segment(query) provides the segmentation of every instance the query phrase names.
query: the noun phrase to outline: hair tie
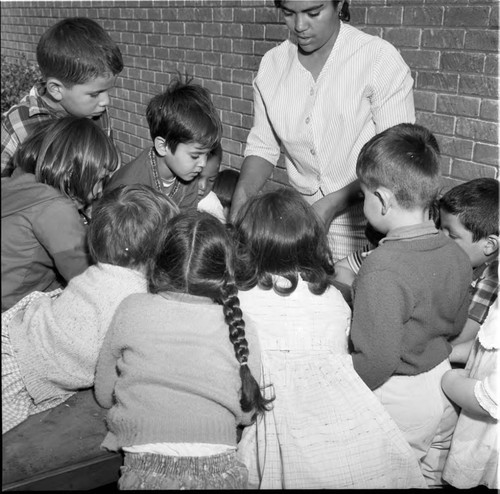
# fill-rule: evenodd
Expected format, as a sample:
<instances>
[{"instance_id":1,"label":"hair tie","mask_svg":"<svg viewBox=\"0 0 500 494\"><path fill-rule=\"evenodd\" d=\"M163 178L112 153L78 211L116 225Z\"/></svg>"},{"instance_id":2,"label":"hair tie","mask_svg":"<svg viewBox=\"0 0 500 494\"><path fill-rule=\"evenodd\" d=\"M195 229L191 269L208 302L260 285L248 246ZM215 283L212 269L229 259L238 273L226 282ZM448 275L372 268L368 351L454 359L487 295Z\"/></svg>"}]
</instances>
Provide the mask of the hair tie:
<instances>
[{"instance_id":1,"label":"hair tie","mask_svg":"<svg viewBox=\"0 0 500 494\"><path fill-rule=\"evenodd\" d=\"M248 362L246 361L240 363L240 367L245 365L248 366Z\"/></svg>"}]
</instances>

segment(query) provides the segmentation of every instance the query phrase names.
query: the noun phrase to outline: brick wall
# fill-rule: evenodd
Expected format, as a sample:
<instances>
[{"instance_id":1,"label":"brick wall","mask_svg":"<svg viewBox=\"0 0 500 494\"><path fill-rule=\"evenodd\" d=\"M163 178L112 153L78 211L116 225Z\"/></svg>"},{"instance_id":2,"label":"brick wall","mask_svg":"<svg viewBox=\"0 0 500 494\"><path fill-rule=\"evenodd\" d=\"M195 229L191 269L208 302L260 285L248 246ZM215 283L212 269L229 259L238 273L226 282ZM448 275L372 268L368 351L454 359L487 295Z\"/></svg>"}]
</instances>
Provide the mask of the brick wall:
<instances>
[{"instance_id":1,"label":"brick wall","mask_svg":"<svg viewBox=\"0 0 500 494\"><path fill-rule=\"evenodd\" d=\"M116 137L126 163L150 142L144 115L147 101L179 73L189 75L211 91L224 125L224 166L239 168L253 112L251 83L262 55L287 37L288 32L271 0L222 0L118 1L81 1L1 2L1 53L15 59L23 52L33 61L37 41L42 32L59 19L71 16L87 16L98 21L120 45L126 67L118 80L111 108ZM410 67L415 81L415 100L418 122L434 131L442 149L443 185L448 187L473 178L496 176L499 161L498 120L498 1L491 0L354 0L351 10L351 24L368 32L383 37L396 46ZM279 168L272 178L279 183L287 182L284 170Z\"/></svg>"}]
</instances>

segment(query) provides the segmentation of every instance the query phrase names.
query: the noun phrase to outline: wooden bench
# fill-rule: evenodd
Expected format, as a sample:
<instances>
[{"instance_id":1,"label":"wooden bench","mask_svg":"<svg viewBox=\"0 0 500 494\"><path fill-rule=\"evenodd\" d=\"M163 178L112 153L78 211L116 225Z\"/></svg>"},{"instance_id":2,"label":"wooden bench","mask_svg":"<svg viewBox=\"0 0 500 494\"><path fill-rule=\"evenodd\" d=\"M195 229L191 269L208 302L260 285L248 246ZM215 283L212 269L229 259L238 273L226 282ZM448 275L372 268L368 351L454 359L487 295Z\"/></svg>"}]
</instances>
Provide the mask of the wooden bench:
<instances>
[{"instance_id":1,"label":"wooden bench","mask_svg":"<svg viewBox=\"0 0 500 494\"><path fill-rule=\"evenodd\" d=\"M100 445L106 434L105 418L106 410L101 408L94 399L93 390L86 390L77 393L56 408L34 415L2 436L3 462L2 491L31 490L88 490L116 483L122 461L122 455L101 450Z\"/></svg>"}]
</instances>

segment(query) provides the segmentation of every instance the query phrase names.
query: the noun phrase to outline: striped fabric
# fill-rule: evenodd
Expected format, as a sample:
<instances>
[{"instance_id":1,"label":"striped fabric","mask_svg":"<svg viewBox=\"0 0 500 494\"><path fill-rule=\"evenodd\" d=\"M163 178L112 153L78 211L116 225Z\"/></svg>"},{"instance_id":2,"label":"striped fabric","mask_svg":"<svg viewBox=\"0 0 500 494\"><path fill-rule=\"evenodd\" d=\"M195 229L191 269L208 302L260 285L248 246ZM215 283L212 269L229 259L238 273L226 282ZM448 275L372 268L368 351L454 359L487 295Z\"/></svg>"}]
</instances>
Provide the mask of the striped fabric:
<instances>
[{"instance_id":1,"label":"striped fabric","mask_svg":"<svg viewBox=\"0 0 500 494\"><path fill-rule=\"evenodd\" d=\"M254 85L254 102L255 112L254 125L248 137L244 156L258 156L276 165L280 154L280 146L284 149L286 167L291 184L312 202L351 183L356 178L355 165L360 149L372 136L398 123L415 121L415 115L412 88L413 82L410 70L396 49L381 38L369 35L351 26L341 23L340 32L330 55L316 81L298 60L296 46L287 40L264 55ZM362 211L360 207L354 214L342 214L334 221L338 224L365 225ZM363 234L362 240L347 248L338 258L362 247L367 242Z\"/></svg>"},{"instance_id":2,"label":"striped fabric","mask_svg":"<svg viewBox=\"0 0 500 494\"><path fill-rule=\"evenodd\" d=\"M485 321L489 311L490 306L494 303L498 295L498 272L499 262L498 259L481 267L481 274L475 279L471 285L471 302L469 308L469 317L481 325Z\"/></svg>"},{"instance_id":3,"label":"striped fabric","mask_svg":"<svg viewBox=\"0 0 500 494\"><path fill-rule=\"evenodd\" d=\"M9 323L17 314L23 311L35 301L41 297L57 297L63 290L57 289L51 292L33 292L22 299L11 308L2 314L1 347L2 377L2 435L28 418L30 415L41 412L56 406L65 400L58 398L35 405L24 384L19 366L12 347L8 330Z\"/></svg>"}]
</instances>

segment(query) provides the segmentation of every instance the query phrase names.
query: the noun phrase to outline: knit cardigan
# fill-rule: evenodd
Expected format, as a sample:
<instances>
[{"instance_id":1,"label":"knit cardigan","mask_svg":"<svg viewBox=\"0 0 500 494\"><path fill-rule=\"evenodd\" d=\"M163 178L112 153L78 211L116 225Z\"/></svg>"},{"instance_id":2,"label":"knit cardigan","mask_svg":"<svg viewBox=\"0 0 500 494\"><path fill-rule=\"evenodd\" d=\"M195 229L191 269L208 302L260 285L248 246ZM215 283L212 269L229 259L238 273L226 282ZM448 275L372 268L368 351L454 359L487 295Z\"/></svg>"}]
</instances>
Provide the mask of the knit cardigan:
<instances>
[{"instance_id":1,"label":"knit cardigan","mask_svg":"<svg viewBox=\"0 0 500 494\"><path fill-rule=\"evenodd\" d=\"M98 264L90 267L81 274L72 279L58 298L41 297L28 306L26 310L19 313L10 322L8 330L11 341L26 388L36 404L48 399L61 396L69 396L79 389L93 386L96 365L101 345L116 308L123 299L132 293L147 292L147 283L144 275L132 269L106 264Z\"/></svg>"},{"instance_id":2,"label":"knit cardigan","mask_svg":"<svg viewBox=\"0 0 500 494\"><path fill-rule=\"evenodd\" d=\"M472 268L467 255L457 244L442 233L434 229L434 234L408 240L387 237L364 261L354 285L353 317L350 337L354 349L352 354L354 367L360 376L371 389L377 388L393 375L416 375L430 370L447 358L452 350L449 340L459 334L467 318L469 299L468 291L472 276Z\"/></svg>"},{"instance_id":3,"label":"knit cardigan","mask_svg":"<svg viewBox=\"0 0 500 494\"><path fill-rule=\"evenodd\" d=\"M97 366L95 389L98 402L109 410L107 418L109 432L102 444L103 449L118 450L124 446L166 442L225 444L236 447L236 425L250 423L251 416L242 412L239 401L241 384L239 366L224 318L222 308L207 298L177 293L165 292L159 295L143 294L129 296L119 307L104 342ZM245 331L250 350L249 367L258 383L260 378L260 348L252 325L247 321Z\"/></svg>"}]
</instances>

